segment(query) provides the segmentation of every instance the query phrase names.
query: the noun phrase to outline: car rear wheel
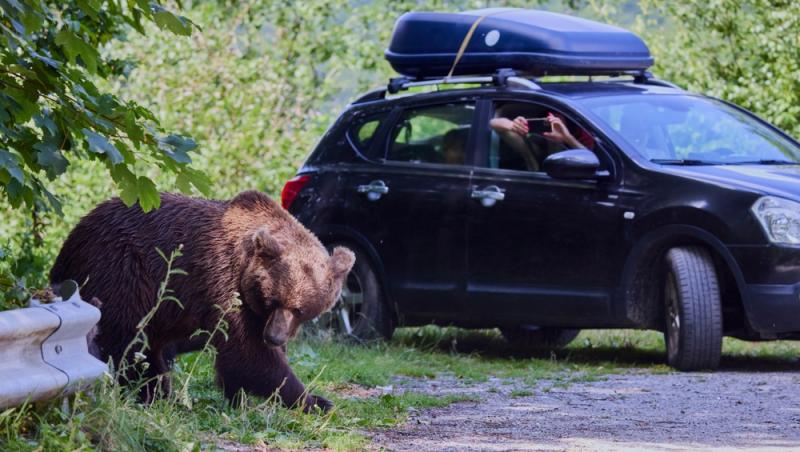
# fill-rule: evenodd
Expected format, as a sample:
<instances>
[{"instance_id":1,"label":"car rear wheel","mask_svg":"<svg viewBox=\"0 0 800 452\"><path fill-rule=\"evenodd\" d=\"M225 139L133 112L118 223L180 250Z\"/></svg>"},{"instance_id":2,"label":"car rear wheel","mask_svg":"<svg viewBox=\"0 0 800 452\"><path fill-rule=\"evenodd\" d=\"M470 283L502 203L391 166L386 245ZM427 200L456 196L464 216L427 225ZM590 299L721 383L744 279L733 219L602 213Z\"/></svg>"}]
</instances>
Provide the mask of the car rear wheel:
<instances>
[{"instance_id":1,"label":"car rear wheel","mask_svg":"<svg viewBox=\"0 0 800 452\"><path fill-rule=\"evenodd\" d=\"M722 344L722 319L720 293L717 275L712 258L706 250L700 247L691 246L671 249L666 255L663 294L666 325L664 331L668 364L678 370L687 371L706 369L714 369L719 366Z\"/></svg>"},{"instance_id":2,"label":"car rear wheel","mask_svg":"<svg viewBox=\"0 0 800 452\"><path fill-rule=\"evenodd\" d=\"M339 336L355 338L359 340L386 339L391 338L394 328L394 324L390 309L387 305L377 276L371 265L370 259L360 250L351 246L343 245L352 250L356 257L356 261L342 288L342 293L339 299L331 310L312 321L312 329L329 332ZM327 248L331 249L339 245L335 244Z\"/></svg>"},{"instance_id":3,"label":"car rear wheel","mask_svg":"<svg viewBox=\"0 0 800 452\"><path fill-rule=\"evenodd\" d=\"M515 348L526 349L556 349L563 348L576 338L580 331L579 329L571 329L547 327L521 326L514 328L501 328L501 332L506 340Z\"/></svg>"}]
</instances>

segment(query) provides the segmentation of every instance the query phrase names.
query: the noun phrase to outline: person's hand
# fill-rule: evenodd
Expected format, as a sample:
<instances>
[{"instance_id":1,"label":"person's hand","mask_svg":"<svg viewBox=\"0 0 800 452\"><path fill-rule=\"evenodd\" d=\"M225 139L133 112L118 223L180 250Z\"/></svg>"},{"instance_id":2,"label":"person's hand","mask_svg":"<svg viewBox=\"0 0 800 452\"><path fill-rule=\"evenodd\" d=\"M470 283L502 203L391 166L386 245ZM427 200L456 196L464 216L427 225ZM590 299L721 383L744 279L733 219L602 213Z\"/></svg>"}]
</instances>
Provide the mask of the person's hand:
<instances>
[{"instance_id":1,"label":"person's hand","mask_svg":"<svg viewBox=\"0 0 800 452\"><path fill-rule=\"evenodd\" d=\"M551 132L544 132L543 135L548 138L562 143L569 144L573 143L575 140L561 118L550 113L547 114L547 120L550 124L551 128Z\"/></svg>"},{"instance_id":2,"label":"person's hand","mask_svg":"<svg viewBox=\"0 0 800 452\"><path fill-rule=\"evenodd\" d=\"M512 132L522 137L526 137L529 131L527 120L523 116L519 116L512 120L505 118L495 118L491 120L490 126L498 132Z\"/></svg>"}]
</instances>

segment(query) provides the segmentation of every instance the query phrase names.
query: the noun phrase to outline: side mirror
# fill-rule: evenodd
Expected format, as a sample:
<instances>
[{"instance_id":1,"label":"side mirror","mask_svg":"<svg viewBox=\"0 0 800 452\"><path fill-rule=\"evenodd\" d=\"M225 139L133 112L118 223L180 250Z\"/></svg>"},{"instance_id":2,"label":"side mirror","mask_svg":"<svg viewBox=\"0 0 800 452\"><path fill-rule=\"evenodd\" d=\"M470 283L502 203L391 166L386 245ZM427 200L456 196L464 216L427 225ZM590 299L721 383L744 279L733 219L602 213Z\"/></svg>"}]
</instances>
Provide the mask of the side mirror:
<instances>
[{"instance_id":1,"label":"side mirror","mask_svg":"<svg viewBox=\"0 0 800 452\"><path fill-rule=\"evenodd\" d=\"M591 179L596 178L600 163L596 155L591 151L584 149L574 149L555 153L547 157L543 163L543 170L550 176L557 179Z\"/></svg>"}]
</instances>

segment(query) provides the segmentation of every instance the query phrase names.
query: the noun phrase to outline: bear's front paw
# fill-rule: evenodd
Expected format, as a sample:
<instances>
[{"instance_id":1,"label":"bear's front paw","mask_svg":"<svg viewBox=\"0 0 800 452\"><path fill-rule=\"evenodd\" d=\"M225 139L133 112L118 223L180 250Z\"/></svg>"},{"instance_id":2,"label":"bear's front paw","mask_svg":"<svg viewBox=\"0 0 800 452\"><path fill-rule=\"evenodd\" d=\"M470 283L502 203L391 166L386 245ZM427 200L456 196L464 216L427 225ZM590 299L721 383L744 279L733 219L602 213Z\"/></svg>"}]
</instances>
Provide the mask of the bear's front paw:
<instances>
[{"instance_id":1,"label":"bear's front paw","mask_svg":"<svg viewBox=\"0 0 800 452\"><path fill-rule=\"evenodd\" d=\"M312 413L318 410L323 413L327 413L331 409L333 408L333 403L325 398L317 395L307 395L306 402L304 408L304 412L308 413Z\"/></svg>"}]
</instances>

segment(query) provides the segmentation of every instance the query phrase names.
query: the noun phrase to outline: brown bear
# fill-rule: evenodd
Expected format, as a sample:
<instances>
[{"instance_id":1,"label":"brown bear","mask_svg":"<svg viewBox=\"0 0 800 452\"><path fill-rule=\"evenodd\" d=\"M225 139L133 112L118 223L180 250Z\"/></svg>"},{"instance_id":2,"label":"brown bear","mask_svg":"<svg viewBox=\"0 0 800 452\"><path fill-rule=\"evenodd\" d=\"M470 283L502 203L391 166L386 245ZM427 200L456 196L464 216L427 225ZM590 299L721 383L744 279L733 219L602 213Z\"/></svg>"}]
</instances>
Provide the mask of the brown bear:
<instances>
[{"instance_id":1,"label":"brown bear","mask_svg":"<svg viewBox=\"0 0 800 452\"><path fill-rule=\"evenodd\" d=\"M308 411L316 407L326 410L333 406L325 398L306 394L304 386L293 373L287 362L284 345L297 331L300 325L330 308L339 296L342 285L356 258L350 250L338 246L329 254L317 238L270 198L260 192L246 191L229 201L202 200L173 194L161 194L161 208L146 214L137 205L127 208L118 197L102 203L80 221L65 242L50 273L52 284L71 279L83 284L81 292L85 299L98 298L102 303L97 343L102 359L112 358L114 364L138 362L123 379L129 383L136 377L144 376L147 382L139 393L144 402L150 401L157 391L169 391L168 373L173 353L195 348L198 342L196 331L214 332L224 313L228 336L216 333L210 339L217 351L215 366L219 383L230 400L242 390L261 396L269 396L277 392L286 406L302 406ZM182 244L182 252L173 265L187 273L170 277L169 288L180 303L167 301L161 304L144 330L149 348L134 347L123 356L136 334L138 323L156 306L159 286L166 276L166 261L156 252L157 248L167 255ZM242 307L231 309L238 296Z\"/></svg>"}]
</instances>

